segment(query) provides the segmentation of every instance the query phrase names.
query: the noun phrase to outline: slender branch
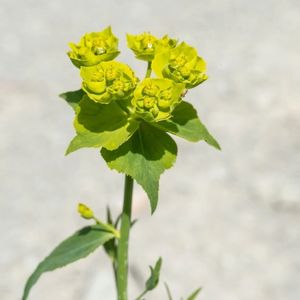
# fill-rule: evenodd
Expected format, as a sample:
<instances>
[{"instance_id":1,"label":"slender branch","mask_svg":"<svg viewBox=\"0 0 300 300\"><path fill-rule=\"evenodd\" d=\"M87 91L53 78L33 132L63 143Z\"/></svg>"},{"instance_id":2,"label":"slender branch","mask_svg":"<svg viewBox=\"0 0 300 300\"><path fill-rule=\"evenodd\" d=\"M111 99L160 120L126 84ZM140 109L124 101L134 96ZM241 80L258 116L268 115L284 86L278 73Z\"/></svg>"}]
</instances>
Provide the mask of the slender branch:
<instances>
[{"instance_id":1,"label":"slender branch","mask_svg":"<svg viewBox=\"0 0 300 300\"><path fill-rule=\"evenodd\" d=\"M96 223L100 225L104 228L113 233L117 239L120 237L120 232L113 226L109 224L106 224L102 222L98 219L95 217L92 218L96 221Z\"/></svg>"},{"instance_id":2,"label":"slender branch","mask_svg":"<svg viewBox=\"0 0 300 300\"><path fill-rule=\"evenodd\" d=\"M128 300L127 290L128 274L128 248L129 234L131 223L131 216L132 198L133 184L133 180L130 176L126 175L125 178L125 183L124 196L123 209L121 217L120 240L119 238L117 253L117 273L118 295L118 300Z\"/></svg>"},{"instance_id":3,"label":"slender branch","mask_svg":"<svg viewBox=\"0 0 300 300\"><path fill-rule=\"evenodd\" d=\"M148 291L145 291L141 293L135 300L141 300L142 298Z\"/></svg>"}]
</instances>

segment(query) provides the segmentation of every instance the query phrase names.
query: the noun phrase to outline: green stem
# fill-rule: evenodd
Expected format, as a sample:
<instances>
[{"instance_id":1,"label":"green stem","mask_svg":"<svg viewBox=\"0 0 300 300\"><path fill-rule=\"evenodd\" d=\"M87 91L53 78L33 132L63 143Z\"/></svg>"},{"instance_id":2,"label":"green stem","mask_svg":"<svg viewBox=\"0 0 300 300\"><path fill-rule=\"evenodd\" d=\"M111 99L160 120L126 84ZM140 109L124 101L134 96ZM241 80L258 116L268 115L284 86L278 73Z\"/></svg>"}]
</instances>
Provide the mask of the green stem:
<instances>
[{"instance_id":1,"label":"green stem","mask_svg":"<svg viewBox=\"0 0 300 300\"><path fill-rule=\"evenodd\" d=\"M120 238L118 243L117 256L117 274L118 296L118 300L128 300L127 292L128 272L128 249L129 233L131 225L131 212L132 200L133 184L133 180L130 176L126 175L125 178L125 182L124 197L123 208L121 218Z\"/></svg>"},{"instance_id":2,"label":"green stem","mask_svg":"<svg viewBox=\"0 0 300 300\"><path fill-rule=\"evenodd\" d=\"M146 73L145 78L150 78L152 70L151 67L151 61L148 61L148 64Z\"/></svg>"},{"instance_id":3,"label":"green stem","mask_svg":"<svg viewBox=\"0 0 300 300\"><path fill-rule=\"evenodd\" d=\"M131 225L131 211L132 203L133 183L133 179L129 176L125 174L125 186L124 193L123 208L121 216L120 238L118 242L117 251L117 261L115 265L116 269L117 283L118 296L118 300L128 300L127 286L128 284L128 252L129 236ZM152 70L151 65L151 61L149 61L147 67L145 78L150 78ZM144 295L142 294L140 297Z\"/></svg>"}]
</instances>

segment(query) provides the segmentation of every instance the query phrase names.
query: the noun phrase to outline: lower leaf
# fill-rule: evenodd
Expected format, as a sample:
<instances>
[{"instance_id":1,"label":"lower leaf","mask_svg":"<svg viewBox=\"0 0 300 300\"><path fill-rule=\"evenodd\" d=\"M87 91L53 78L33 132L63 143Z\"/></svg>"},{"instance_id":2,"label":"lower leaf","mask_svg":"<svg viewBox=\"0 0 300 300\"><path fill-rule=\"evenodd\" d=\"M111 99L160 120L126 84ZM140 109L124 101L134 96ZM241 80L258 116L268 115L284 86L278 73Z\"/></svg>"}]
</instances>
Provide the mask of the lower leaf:
<instances>
[{"instance_id":1,"label":"lower leaf","mask_svg":"<svg viewBox=\"0 0 300 300\"><path fill-rule=\"evenodd\" d=\"M145 294L146 294L150 291L156 288L159 282L160 276L160 271L162 263L162 261L161 256L157 261L154 267L150 266L150 271L151 273L145 284L145 290L134 300L141 300Z\"/></svg>"},{"instance_id":2,"label":"lower leaf","mask_svg":"<svg viewBox=\"0 0 300 300\"><path fill-rule=\"evenodd\" d=\"M32 287L38 280L43 273L57 269L65 266L71 263L83 258L87 256L99 247L108 241L114 238L114 236L111 232L105 231L100 225L95 225L86 227L80 230L57 246L38 266L29 278L25 286L23 295L22 300L26 300Z\"/></svg>"},{"instance_id":3,"label":"lower leaf","mask_svg":"<svg viewBox=\"0 0 300 300\"><path fill-rule=\"evenodd\" d=\"M151 274L147 281L146 282L146 290L148 291L152 290L157 286L159 282L160 272L162 261L162 260L163 259L159 258L154 267L150 267Z\"/></svg>"}]
</instances>

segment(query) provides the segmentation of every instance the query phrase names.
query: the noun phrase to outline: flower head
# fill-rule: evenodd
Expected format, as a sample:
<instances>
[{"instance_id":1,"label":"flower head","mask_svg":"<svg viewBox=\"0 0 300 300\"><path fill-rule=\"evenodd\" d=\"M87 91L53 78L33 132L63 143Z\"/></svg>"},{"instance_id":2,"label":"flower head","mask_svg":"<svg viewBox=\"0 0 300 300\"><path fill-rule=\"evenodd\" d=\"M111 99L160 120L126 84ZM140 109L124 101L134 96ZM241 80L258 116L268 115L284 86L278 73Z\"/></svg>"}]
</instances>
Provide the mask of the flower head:
<instances>
[{"instance_id":1,"label":"flower head","mask_svg":"<svg viewBox=\"0 0 300 300\"><path fill-rule=\"evenodd\" d=\"M153 60L156 54L167 49L170 49L176 46L177 40L169 38L166 34L161 40L154 36L149 33L144 33L137 35L133 35L127 34L127 42L128 46L135 54L137 58L142 60L149 61Z\"/></svg>"},{"instance_id":2,"label":"flower head","mask_svg":"<svg viewBox=\"0 0 300 300\"><path fill-rule=\"evenodd\" d=\"M137 83L138 79L134 75L133 71L125 64L119 62L113 61L108 62L102 62L96 66L88 67L82 67L80 74L83 80L82 89L87 93L88 97L96 102L100 103L105 104L109 103L114 100L127 99L130 97Z\"/></svg>"},{"instance_id":3,"label":"flower head","mask_svg":"<svg viewBox=\"0 0 300 300\"><path fill-rule=\"evenodd\" d=\"M76 67L87 66L92 66L97 64L102 61L107 61L112 60L120 53L118 50L118 40L111 31L111 27L107 27L107 28L100 32L94 32L85 34L80 40L79 44L69 43L71 50L67 53L70 58L72 62Z\"/></svg>"},{"instance_id":4,"label":"flower head","mask_svg":"<svg viewBox=\"0 0 300 300\"><path fill-rule=\"evenodd\" d=\"M202 58L198 56L196 49L183 42L174 48L168 51L162 52L156 56L152 64L153 69L156 74L160 77L168 78L173 80L176 82L185 84L186 88L192 88L198 85L204 81L208 78L206 74L206 63Z\"/></svg>"},{"instance_id":5,"label":"flower head","mask_svg":"<svg viewBox=\"0 0 300 300\"><path fill-rule=\"evenodd\" d=\"M132 102L135 109L137 115L150 122L155 122L163 120L170 118L173 110L176 106L182 100L180 98L185 85L176 83L171 80L167 79L155 79L147 78L140 83L136 88Z\"/></svg>"}]
</instances>

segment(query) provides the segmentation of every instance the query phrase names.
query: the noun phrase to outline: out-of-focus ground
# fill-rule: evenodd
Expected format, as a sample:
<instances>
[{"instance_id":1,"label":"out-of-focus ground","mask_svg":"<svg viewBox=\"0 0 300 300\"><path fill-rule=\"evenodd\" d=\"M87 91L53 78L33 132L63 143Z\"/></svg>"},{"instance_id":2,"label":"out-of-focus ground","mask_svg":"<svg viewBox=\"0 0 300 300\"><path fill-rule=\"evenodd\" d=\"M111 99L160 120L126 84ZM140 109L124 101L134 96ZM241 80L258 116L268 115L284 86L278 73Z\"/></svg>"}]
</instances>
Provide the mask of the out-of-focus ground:
<instances>
[{"instance_id":1,"label":"out-of-focus ground","mask_svg":"<svg viewBox=\"0 0 300 300\"><path fill-rule=\"evenodd\" d=\"M168 282L177 299L199 286L204 287L200 299L213 300L300 300L300 87L299 56L300 2L296 0L237 1L164 1L36 1L0 0L0 28L1 32L0 55L0 196L1 253L0 258L0 298L4 300L20 299L25 281L37 264L61 240L87 223L76 215L76 202L82 201L90 205L103 217L107 202L115 212L121 209L123 177L107 168L95 149L85 149L65 157L64 152L73 134L71 109L56 96L63 91L77 89L80 84L78 70L73 67L65 54L68 41L77 41L83 33L100 30L110 24L120 39L121 54L118 59L130 64L141 77L146 68L143 62L134 60L133 54L125 48L125 32L136 33L150 30L158 36L168 33L195 46L208 63L209 80L198 88L189 92L187 99L195 105L202 119L222 145L221 153L203 143L192 144L178 139L179 153L175 167L162 176L159 207L154 216L150 216L147 198L140 188L136 187L134 199L134 214L139 220L132 230L130 259L131 263L131 300L142 289L143 281L148 275L148 266L160 256L164 258L161 279ZM114 300L115 295L110 266L103 253L98 252L88 258L64 269L44 275L32 291L30 300ZM161 283L158 289L147 296L149 300L168 299Z\"/></svg>"}]
</instances>

